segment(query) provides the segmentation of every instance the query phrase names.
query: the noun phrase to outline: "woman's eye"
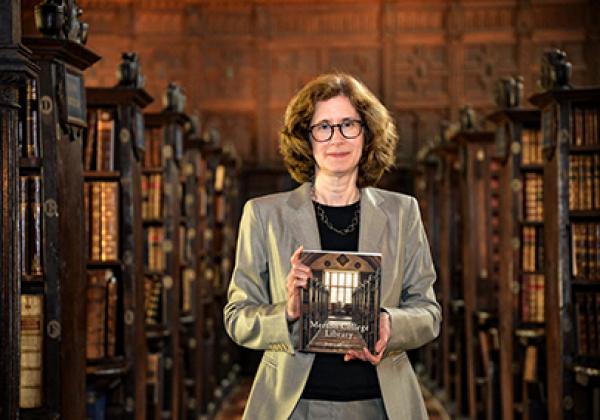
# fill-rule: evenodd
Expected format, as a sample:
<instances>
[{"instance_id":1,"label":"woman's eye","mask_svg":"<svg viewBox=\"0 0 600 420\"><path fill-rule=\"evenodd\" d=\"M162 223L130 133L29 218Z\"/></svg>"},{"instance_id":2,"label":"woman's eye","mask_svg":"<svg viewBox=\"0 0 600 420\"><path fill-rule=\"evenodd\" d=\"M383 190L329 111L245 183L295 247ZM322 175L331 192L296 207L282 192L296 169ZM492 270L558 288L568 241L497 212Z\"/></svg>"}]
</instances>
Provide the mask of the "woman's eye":
<instances>
[{"instance_id":1,"label":"woman's eye","mask_svg":"<svg viewBox=\"0 0 600 420\"><path fill-rule=\"evenodd\" d=\"M349 128L353 126L354 125L354 121L350 120L345 120L343 121L342 122L342 126L346 128Z\"/></svg>"},{"instance_id":2,"label":"woman's eye","mask_svg":"<svg viewBox=\"0 0 600 420\"><path fill-rule=\"evenodd\" d=\"M318 129L321 130L328 130L330 129L330 125L328 123L324 122L318 125Z\"/></svg>"}]
</instances>

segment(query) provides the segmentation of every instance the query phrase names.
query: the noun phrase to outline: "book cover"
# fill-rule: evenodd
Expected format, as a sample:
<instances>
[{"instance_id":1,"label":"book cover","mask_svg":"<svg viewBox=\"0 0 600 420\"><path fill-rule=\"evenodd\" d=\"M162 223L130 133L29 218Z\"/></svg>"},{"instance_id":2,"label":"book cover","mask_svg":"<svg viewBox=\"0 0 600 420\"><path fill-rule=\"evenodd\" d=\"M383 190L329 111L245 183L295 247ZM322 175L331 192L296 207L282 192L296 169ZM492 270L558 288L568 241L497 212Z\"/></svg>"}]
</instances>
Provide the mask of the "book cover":
<instances>
[{"instance_id":1,"label":"book cover","mask_svg":"<svg viewBox=\"0 0 600 420\"><path fill-rule=\"evenodd\" d=\"M375 353L375 344L379 338L380 289L381 279L381 253L371 253L318 251L304 250L299 259L311 269L313 278L309 280L307 288L302 290L301 334L297 346L299 350L309 352L334 353L345 353L351 349L360 349L367 347L371 353Z\"/></svg>"}]
</instances>

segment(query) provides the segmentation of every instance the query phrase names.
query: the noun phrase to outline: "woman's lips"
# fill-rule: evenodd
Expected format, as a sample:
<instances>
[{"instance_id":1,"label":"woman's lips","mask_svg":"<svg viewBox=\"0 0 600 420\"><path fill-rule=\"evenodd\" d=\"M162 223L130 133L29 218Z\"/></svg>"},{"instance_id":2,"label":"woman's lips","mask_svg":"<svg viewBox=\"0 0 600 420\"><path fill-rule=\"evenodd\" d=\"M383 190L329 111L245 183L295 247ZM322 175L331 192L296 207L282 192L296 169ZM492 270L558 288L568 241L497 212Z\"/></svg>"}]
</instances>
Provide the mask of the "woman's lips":
<instances>
[{"instance_id":1,"label":"woman's lips","mask_svg":"<svg viewBox=\"0 0 600 420\"><path fill-rule=\"evenodd\" d=\"M328 156L336 158L339 158L347 156L351 153L348 152L337 152L333 153L328 153Z\"/></svg>"}]
</instances>

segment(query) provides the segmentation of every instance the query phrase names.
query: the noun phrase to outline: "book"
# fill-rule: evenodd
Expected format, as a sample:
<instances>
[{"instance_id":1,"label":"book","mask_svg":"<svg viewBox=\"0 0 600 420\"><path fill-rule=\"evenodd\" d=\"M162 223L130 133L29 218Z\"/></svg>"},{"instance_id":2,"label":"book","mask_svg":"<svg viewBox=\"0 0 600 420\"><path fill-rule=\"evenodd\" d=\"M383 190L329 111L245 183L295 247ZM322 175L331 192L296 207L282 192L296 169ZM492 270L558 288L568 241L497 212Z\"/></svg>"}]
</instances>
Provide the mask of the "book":
<instances>
[{"instance_id":1,"label":"book","mask_svg":"<svg viewBox=\"0 0 600 420\"><path fill-rule=\"evenodd\" d=\"M90 270L87 274L86 331L86 355L87 359L96 359L105 357L106 321L107 291L107 286L108 282L113 276L112 270Z\"/></svg>"},{"instance_id":2,"label":"book","mask_svg":"<svg viewBox=\"0 0 600 420\"><path fill-rule=\"evenodd\" d=\"M117 330L117 314L118 292L117 278L113 275L108 282L107 287L107 297L106 320L106 357L114 357L116 354Z\"/></svg>"},{"instance_id":3,"label":"book","mask_svg":"<svg viewBox=\"0 0 600 420\"><path fill-rule=\"evenodd\" d=\"M34 408L42 406L43 392L42 372L43 366L43 295L21 295L20 365L19 404L20 408Z\"/></svg>"},{"instance_id":4,"label":"book","mask_svg":"<svg viewBox=\"0 0 600 420\"><path fill-rule=\"evenodd\" d=\"M28 231L29 227L28 208L29 203L28 180L28 176L19 175L19 217L18 222L19 238L18 243L20 258L20 272L23 274L29 273L29 238Z\"/></svg>"},{"instance_id":5,"label":"book","mask_svg":"<svg viewBox=\"0 0 600 420\"><path fill-rule=\"evenodd\" d=\"M537 378L537 360L538 358L537 347L530 345L526 349L524 361L523 378L524 382L535 382Z\"/></svg>"},{"instance_id":6,"label":"book","mask_svg":"<svg viewBox=\"0 0 600 420\"><path fill-rule=\"evenodd\" d=\"M43 223L42 218L42 183L40 175L32 175L30 183L31 216L32 216L31 222L32 228L31 248L30 255L31 259L30 264L30 274L39 275L43 274L42 255L43 238L42 235L42 227Z\"/></svg>"},{"instance_id":7,"label":"book","mask_svg":"<svg viewBox=\"0 0 600 420\"><path fill-rule=\"evenodd\" d=\"M380 286L381 282L381 254L375 253L341 252L304 250L300 257L301 262L311 268L313 278L309 279L307 288L301 291L301 331L296 347L301 351L327 353L345 353L349 350L367 348L375 355L375 344L379 338Z\"/></svg>"}]
</instances>

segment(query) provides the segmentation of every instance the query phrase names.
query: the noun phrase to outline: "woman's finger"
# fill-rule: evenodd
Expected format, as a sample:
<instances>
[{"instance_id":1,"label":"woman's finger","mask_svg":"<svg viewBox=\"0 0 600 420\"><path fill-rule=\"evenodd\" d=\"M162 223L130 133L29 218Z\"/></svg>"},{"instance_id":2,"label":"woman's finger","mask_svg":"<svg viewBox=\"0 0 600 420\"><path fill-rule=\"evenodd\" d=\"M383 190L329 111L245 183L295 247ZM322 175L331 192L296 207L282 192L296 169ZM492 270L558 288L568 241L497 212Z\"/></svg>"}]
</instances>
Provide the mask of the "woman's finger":
<instances>
[{"instance_id":1,"label":"woman's finger","mask_svg":"<svg viewBox=\"0 0 600 420\"><path fill-rule=\"evenodd\" d=\"M292 266L299 263L300 259L300 256L304 248L302 244L301 246L296 249L292 255L290 259Z\"/></svg>"}]
</instances>

